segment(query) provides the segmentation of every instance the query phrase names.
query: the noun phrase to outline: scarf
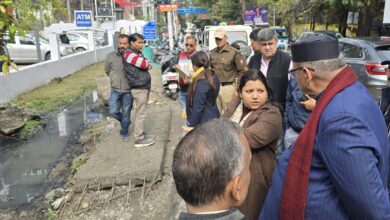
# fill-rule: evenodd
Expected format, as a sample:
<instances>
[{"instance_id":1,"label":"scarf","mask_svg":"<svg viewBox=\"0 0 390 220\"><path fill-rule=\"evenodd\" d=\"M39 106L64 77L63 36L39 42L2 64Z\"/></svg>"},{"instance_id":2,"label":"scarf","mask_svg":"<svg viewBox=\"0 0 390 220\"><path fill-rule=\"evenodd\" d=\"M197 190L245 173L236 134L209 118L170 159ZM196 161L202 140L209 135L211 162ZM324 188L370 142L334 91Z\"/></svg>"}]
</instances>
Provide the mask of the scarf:
<instances>
[{"instance_id":1,"label":"scarf","mask_svg":"<svg viewBox=\"0 0 390 220\"><path fill-rule=\"evenodd\" d=\"M242 127L247 118L250 116L253 111L250 111L241 121L241 118L243 114L243 110L244 106L243 107L243 102L241 101L239 105L238 105L236 109L230 118L230 121L236 122L237 123Z\"/></svg>"},{"instance_id":2,"label":"scarf","mask_svg":"<svg viewBox=\"0 0 390 220\"><path fill-rule=\"evenodd\" d=\"M201 74L199 73L201 73L206 69L203 67L201 67L195 71L192 76L192 78L193 82L195 78L199 75Z\"/></svg>"},{"instance_id":3,"label":"scarf","mask_svg":"<svg viewBox=\"0 0 390 220\"><path fill-rule=\"evenodd\" d=\"M357 81L357 77L351 67L345 67L342 71L337 74L324 91L312 112L306 124L295 143L293 151L289 160L282 191L282 195L280 213L280 220L286 220L290 219L299 220L304 220L305 208L306 207L308 183L312 158L312 154L319 121L321 114L328 104L336 94Z\"/></svg>"}]
</instances>

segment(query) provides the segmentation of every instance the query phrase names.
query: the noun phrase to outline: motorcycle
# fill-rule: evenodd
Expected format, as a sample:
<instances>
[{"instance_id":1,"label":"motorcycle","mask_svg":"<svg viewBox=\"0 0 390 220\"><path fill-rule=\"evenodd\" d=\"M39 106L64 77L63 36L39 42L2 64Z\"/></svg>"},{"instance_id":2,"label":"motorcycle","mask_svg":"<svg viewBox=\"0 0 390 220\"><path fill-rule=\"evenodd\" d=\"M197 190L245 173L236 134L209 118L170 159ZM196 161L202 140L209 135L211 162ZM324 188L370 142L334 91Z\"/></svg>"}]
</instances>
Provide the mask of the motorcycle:
<instances>
[{"instance_id":1,"label":"motorcycle","mask_svg":"<svg viewBox=\"0 0 390 220\"><path fill-rule=\"evenodd\" d=\"M161 44L163 45L157 46L159 47L154 48L153 53L153 61L156 63L161 63L165 56L170 55L169 46L167 42L165 42Z\"/></svg>"},{"instance_id":2,"label":"motorcycle","mask_svg":"<svg viewBox=\"0 0 390 220\"><path fill-rule=\"evenodd\" d=\"M178 58L177 54L173 53L163 58L161 69L162 75L162 86L166 95L174 100L178 99L179 87L179 73L177 73L173 66L178 63Z\"/></svg>"}]
</instances>

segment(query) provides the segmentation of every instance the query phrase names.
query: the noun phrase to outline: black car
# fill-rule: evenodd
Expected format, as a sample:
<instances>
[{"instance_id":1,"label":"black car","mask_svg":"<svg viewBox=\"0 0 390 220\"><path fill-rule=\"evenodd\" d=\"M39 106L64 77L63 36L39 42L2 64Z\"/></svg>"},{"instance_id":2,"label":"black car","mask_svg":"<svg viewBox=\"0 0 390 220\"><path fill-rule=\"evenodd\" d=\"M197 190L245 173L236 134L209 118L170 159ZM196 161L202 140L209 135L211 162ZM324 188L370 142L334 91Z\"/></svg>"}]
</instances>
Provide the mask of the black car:
<instances>
[{"instance_id":1,"label":"black car","mask_svg":"<svg viewBox=\"0 0 390 220\"><path fill-rule=\"evenodd\" d=\"M390 42L384 42L380 41L359 39L345 38L339 38L339 48L344 56L346 61L354 70L358 76L360 81L367 86L379 87L383 87L387 85L387 77L385 71L385 66L381 66L381 62L385 60L390 60Z\"/></svg>"}]
</instances>

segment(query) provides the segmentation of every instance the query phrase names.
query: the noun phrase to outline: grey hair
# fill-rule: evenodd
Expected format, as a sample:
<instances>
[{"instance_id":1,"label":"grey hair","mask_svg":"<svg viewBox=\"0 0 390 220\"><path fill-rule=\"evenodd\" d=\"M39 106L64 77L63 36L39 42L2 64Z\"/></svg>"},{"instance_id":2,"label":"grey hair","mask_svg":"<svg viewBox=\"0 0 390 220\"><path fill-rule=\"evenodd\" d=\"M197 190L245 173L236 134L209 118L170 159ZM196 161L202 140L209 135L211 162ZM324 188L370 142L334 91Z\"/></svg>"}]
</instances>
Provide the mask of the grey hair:
<instances>
[{"instance_id":1,"label":"grey hair","mask_svg":"<svg viewBox=\"0 0 390 220\"><path fill-rule=\"evenodd\" d=\"M203 206L212 203L221 199L229 182L241 173L244 167L244 149L240 141L239 136L242 130L238 124L225 119L217 119L201 124L188 133L178 144L174 152L172 167L172 172L178 194L189 204L196 206Z\"/></svg>"},{"instance_id":2,"label":"grey hair","mask_svg":"<svg viewBox=\"0 0 390 220\"><path fill-rule=\"evenodd\" d=\"M300 67L306 67L314 69L314 75L323 80L329 80L331 76L328 74L346 65L346 63L342 54L340 54L339 57L333 59L321 60L302 62L295 62L297 68Z\"/></svg>"},{"instance_id":3,"label":"grey hair","mask_svg":"<svg viewBox=\"0 0 390 220\"><path fill-rule=\"evenodd\" d=\"M260 42L265 41L269 41L273 39L277 41L278 40L278 36L277 32L270 28L267 28L260 30L257 35L255 39L255 41Z\"/></svg>"}]
</instances>

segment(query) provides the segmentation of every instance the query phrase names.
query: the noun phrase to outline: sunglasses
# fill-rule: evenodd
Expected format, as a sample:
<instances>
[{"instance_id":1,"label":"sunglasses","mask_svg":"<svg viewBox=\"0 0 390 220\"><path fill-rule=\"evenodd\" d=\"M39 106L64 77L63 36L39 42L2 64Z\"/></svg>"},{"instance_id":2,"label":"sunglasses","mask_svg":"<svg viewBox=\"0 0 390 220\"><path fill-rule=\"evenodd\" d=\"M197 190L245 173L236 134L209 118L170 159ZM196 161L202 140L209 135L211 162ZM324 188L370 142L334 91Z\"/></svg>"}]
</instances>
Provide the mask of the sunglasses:
<instances>
[{"instance_id":1,"label":"sunglasses","mask_svg":"<svg viewBox=\"0 0 390 220\"><path fill-rule=\"evenodd\" d=\"M185 44L185 47L194 47L194 44Z\"/></svg>"}]
</instances>

